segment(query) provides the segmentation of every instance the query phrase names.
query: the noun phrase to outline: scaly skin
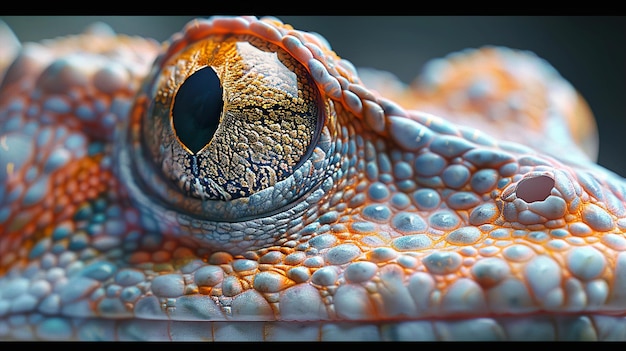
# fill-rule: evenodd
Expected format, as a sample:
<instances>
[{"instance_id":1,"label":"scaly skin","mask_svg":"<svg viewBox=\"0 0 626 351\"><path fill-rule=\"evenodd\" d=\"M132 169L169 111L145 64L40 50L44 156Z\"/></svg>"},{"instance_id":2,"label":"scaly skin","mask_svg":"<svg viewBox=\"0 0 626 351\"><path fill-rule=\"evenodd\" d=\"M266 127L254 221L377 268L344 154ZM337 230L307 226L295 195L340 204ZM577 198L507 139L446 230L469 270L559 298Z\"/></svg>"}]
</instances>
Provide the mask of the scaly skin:
<instances>
[{"instance_id":1,"label":"scaly skin","mask_svg":"<svg viewBox=\"0 0 626 351\"><path fill-rule=\"evenodd\" d=\"M12 340L540 340L626 340L626 237L625 180L594 163L595 125L585 102L549 65L531 54L496 47L464 52L433 63L411 89L368 71L361 79L350 63L337 57L320 37L295 30L276 19L243 18L195 20L161 47L153 40L118 36L98 26L80 35L24 46L9 68L10 55L3 54L0 71L6 70L0 90L0 264L0 338ZM195 125L177 132L192 117L174 111L184 83L205 65L213 66L221 86L204 84L223 93L223 111L218 130L195 150L189 140L205 127ZM506 138L499 140L487 135L493 132Z\"/></svg>"}]
</instances>

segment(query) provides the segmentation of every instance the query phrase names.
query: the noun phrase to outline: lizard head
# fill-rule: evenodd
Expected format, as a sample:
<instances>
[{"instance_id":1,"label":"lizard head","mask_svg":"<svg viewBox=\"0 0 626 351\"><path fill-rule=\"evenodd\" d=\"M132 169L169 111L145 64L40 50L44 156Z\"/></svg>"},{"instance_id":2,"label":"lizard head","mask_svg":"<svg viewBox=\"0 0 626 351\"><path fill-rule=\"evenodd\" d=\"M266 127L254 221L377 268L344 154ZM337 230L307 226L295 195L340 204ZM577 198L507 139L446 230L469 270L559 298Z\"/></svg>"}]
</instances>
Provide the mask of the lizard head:
<instances>
[{"instance_id":1,"label":"lizard head","mask_svg":"<svg viewBox=\"0 0 626 351\"><path fill-rule=\"evenodd\" d=\"M192 21L157 60L135 104L120 159L128 166L122 173L145 214L169 233L189 239L209 252L222 251L252 257L282 250L291 255L300 251L310 264L317 259L328 264L310 276L297 266L287 270L283 287L309 279L321 289L343 286L335 297L336 315L347 319L396 318L403 316L479 315L488 309L500 313L524 313L546 309L581 309L580 302L573 297L584 295L584 305L621 305L621 294L610 296L610 287L623 285L617 256L624 245L624 183L622 178L591 163L592 156L579 159L541 152L541 143L499 140L476 129L451 123L462 113L452 108L438 110L444 118L405 108L367 87L349 62L339 58L325 41L313 34L298 31L274 19L219 19ZM579 96L571 93L569 102L542 96L536 104L525 94L527 107L511 104L501 115L532 113L533 125L552 124L545 111L572 121L568 111L589 113L584 109L564 109L560 107L581 104ZM472 103L486 109L496 103L478 103L477 88L463 88L462 77L433 97L433 84L418 86L412 94L428 110L428 101L446 101L446 95L459 97L459 90L473 98ZM182 114L186 86L198 75L207 75L197 96L216 101L204 115ZM350 304L347 291L360 296L365 283L399 285L412 299L375 289L382 297L383 303ZM484 49L485 60L493 60L494 50L503 50L505 55L550 72L534 55L494 48ZM194 136L210 129L197 145L191 148L183 129ZM551 91L548 86L571 87L558 75L540 89ZM516 89L532 86L536 93L538 83L525 77ZM288 318L307 319L306 314L295 317L289 307L283 311ZM465 53L474 65L481 52ZM455 64L463 65L463 55L454 55ZM270 141L256 147L258 140Z\"/></svg>"},{"instance_id":2,"label":"lizard head","mask_svg":"<svg viewBox=\"0 0 626 351\"><path fill-rule=\"evenodd\" d=\"M369 338L391 339L472 338L610 337L613 321L623 328L622 316L626 302L625 179L592 163L594 148L579 150L554 123L554 116L570 121L587 112L571 86L533 55L498 47L460 53L427 67L420 83L402 92L402 99L391 95L333 52L319 35L300 31L273 18L217 17L194 20L160 47L150 40L143 49L134 41L99 32L21 50L4 77L0 102L6 111L0 142L6 205L0 209L2 263L0 316L10 319L9 331L20 338L25 321L33 321L32 333L42 338L147 337L191 339L214 338ZM506 140L460 123L458 119L498 131L496 120L513 122ZM62 199L44 196L47 189ZM544 149L557 143L561 151Z\"/></svg>"}]
</instances>

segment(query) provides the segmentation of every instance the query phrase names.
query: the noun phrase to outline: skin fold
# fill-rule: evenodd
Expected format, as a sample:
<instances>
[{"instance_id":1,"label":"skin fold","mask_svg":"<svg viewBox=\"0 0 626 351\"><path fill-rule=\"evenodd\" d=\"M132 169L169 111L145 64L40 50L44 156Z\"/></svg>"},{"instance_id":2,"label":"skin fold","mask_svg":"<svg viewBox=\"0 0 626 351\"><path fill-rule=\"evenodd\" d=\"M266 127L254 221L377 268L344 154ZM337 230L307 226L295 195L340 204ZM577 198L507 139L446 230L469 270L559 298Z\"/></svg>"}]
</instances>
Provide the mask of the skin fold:
<instances>
[{"instance_id":1,"label":"skin fold","mask_svg":"<svg viewBox=\"0 0 626 351\"><path fill-rule=\"evenodd\" d=\"M496 46L469 49L427 62L416 79L408 83L380 70L357 69L318 34L299 30L273 17L218 17L192 20L165 42L116 34L110 27L99 22L78 35L21 45L5 27L0 32L6 50L0 58L0 178L4 189L0 196L0 338L12 340L621 340L626 339L626 253L626 183L622 176L597 164L598 133L592 110L579 92L547 62L531 52Z\"/></svg>"}]
</instances>

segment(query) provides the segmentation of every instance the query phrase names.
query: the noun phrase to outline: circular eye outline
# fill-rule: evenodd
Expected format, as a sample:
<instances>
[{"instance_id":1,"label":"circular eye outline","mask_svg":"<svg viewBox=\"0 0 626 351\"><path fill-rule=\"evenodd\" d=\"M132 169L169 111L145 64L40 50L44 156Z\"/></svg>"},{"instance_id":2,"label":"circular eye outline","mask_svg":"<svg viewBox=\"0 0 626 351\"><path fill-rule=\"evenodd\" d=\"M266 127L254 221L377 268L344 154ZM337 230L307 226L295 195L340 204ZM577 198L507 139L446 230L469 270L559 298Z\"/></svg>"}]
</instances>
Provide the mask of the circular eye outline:
<instances>
[{"instance_id":1,"label":"circular eye outline","mask_svg":"<svg viewBox=\"0 0 626 351\"><path fill-rule=\"evenodd\" d=\"M152 157L161 164L162 171L187 195L206 200L230 200L248 196L273 185L289 176L301 162L303 156L310 152L323 119L319 112L321 97L306 69L281 48L252 38L241 38L234 36L225 39L217 44L210 40L201 41L190 46L171 58L162 71L158 86L157 96L161 95L165 99L156 99L155 108L146 115L150 125L154 119L159 139L149 140L166 146L166 153L153 153ZM189 145L180 144L182 136L171 126L176 98L190 79L194 79L204 64L211 65L218 73L220 83L223 87L223 106L218 127L210 141L196 152L189 152Z\"/></svg>"},{"instance_id":2,"label":"circular eye outline","mask_svg":"<svg viewBox=\"0 0 626 351\"><path fill-rule=\"evenodd\" d=\"M305 65L301 68L307 75L306 80L315 94L315 103L318 109L316 127L308 149L301 158L299 163L291 175L269 187L248 196L226 201L199 199L191 199L170 183L168 179L161 174L158 166L149 157L155 150L150 151L149 140L155 136L146 125L147 113L151 113L155 106L154 98L158 99L158 88L159 74L168 61L167 54L158 59L144 86L135 106L127 143L130 147L130 153L126 158L128 163L132 163L134 172L140 179L134 181L137 188L133 193L152 191L159 200L161 206L177 212L204 220L223 222L238 222L283 211L296 205L295 200L313 192L332 171L330 164L338 162L333 157L332 135L337 127L326 124L330 120L335 122L336 118L328 115L334 114L331 101L325 102L322 98L319 82L312 77ZM222 40L235 37L264 41L264 39L249 34L233 35L212 34L201 40ZM303 65L291 53L279 45L267 43L282 51L285 57L290 57L294 64ZM169 52L170 59L176 55ZM182 51L185 47L178 46ZM155 151L162 152L162 148Z\"/></svg>"}]
</instances>

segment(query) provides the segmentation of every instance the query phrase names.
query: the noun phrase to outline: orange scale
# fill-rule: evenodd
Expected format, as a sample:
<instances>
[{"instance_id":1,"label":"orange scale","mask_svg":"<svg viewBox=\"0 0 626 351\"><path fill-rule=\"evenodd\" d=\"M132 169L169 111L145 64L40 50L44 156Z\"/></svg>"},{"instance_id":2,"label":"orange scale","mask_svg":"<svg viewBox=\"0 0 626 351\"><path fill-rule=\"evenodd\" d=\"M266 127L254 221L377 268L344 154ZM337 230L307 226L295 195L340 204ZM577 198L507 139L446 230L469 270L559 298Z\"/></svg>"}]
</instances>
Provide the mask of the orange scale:
<instances>
[{"instance_id":1,"label":"orange scale","mask_svg":"<svg viewBox=\"0 0 626 351\"><path fill-rule=\"evenodd\" d=\"M88 199L83 192L78 192L78 191L73 195L72 199L73 203L77 204L81 204L86 203Z\"/></svg>"},{"instance_id":2,"label":"orange scale","mask_svg":"<svg viewBox=\"0 0 626 351\"><path fill-rule=\"evenodd\" d=\"M101 192L97 190L92 188L88 188L86 191L86 197L89 198L94 198L98 196L98 192L99 193Z\"/></svg>"},{"instance_id":3,"label":"orange scale","mask_svg":"<svg viewBox=\"0 0 626 351\"><path fill-rule=\"evenodd\" d=\"M150 262L151 258L151 257L150 253L146 252L135 252L130 255L128 260L130 264L140 264Z\"/></svg>"},{"instance_id":4,"label":"orange scale","mask_svg":"<svg viewBox=\"0 0 626 351\"><path fill-rule=\"evenodd\" d=\"M62 207L58 207L57 218L60 219L65 219L72 218L75 213L76 213L77 207L72 204L67 204Z\"/></svg>"},{"instance_id":5,"label":"orange scale","mask_svg":"<svg viewBox=\"0 0 626 351\"><path fill-rule=\"evenodd\" d=\"M46 198L46 202L50 202L52 205L50 208L54 210L56 212L60 209L64 207L69 206L69 199L67 195L62 193L61 194L57 194L55 193L54 195Z\"/></svg>"},{"instance_id":6,"label":"orange scale","mask_svg":"<svg viewBox=\"0 0 626 351\"><path fill-rule=\"evenodd\" d=\"M42 230L46 228L52 223L54 222L54 216L51 211L47 210L43 210L45 211L41 211L41 213L37 218L35 222L38 229Z\"/></svg>"},{"instance_id":7,"label":"orange scale","mask_svg":"<svg viewBox=\"0 0 626 351\"><path fill-rule=\"evenodd\" d=\"M163 244L163 250L169 251L171 252L173 251L181 245L176 241L172 240L169 240Z\"/></svg>"},{"instance_id":8,"label":"orange scale","mask_svg":"<svg viewBox=\"0 0 626 351\"><path fill-rule=\"evenodd\" d=\"M80 168L80 160L72 162L71 162L64 165L63 168L59 169L58 173L62 180L63 179L72 179L71 176L75 174Z\"/></svg>"},{"instance_id":9,"label":"orange scale","mask_svg":"<svg viewBox=\"0 0 626 351\"><path fill-rule=\"evenodd\" d=\"M176 50L177 52L191 43L204 39L208 36L215 33L212 32L213 28L212 26L208 26L204 25L205 26L199 26L187 32L185 37L184 44L186 45L181 45L177 46Z\"/></svg>"},{"instance_id":10,"label":"orange scale","mask_svg":"<svg viewBox=\"0 0 626 351\"><path fill-rule=\"evenodd\" d=\"M59 189L61 193L69 194L73 194L77 193L78 189L78 184L75 180L70 180L64 184L60 185Z\"/></svg>"},{"instance_id":11,"label":"orange scale","mask_svg":"<svg viewBox=\"0 0 626 351\"><path fill-rule=\"evenodd\" d=\"M99 187L99 186L102 182L100 178L96 175L92 175L87 179L86 180L85 185L91 188L95 187Z\"/></svg>"},{"instance_id":12,"label":"orange scale","mask_svg":"<svg viewBox=\"0 0 626 351\"><path fill-rule=\"evenodd\" d=\"M53 177L50 182L51 186L52 189L55 195L58 195L60 189L59 188L68 180L64 177L63 177L56 175L58 176Z\"/></svg>"},{"instance_id":13,"label":"orange scale","mask_svg":"<svg viewBox=\"0 0 626 351\"><path fill-rule=\"evenodd\" d=\"M156 263L165 263L170 261L171 260L171 256L170 252L169 252L161 250L160 251L154 252L151 257L152 257L152 261Z\"/></svg>"},{"instance_id":14,"label":"orange scale","mask_svg":"<svg viewBox=\"0 0 626 351\"><path fill-rule=\"evenodd\" d=\"M174 250L174 251L172 255L173 258L178 259L183 259L188 258L195 257L195 255L192 250L186 247L179 247Z\"/></svg>"},{"instance_id":15,"label":"orange scale","mask_svg":"<svg viewBox=\"0 0 626 351\"><path fill-rule=\"evenodd\" d=\"M55 194L55 189L54 187L50 187L49 191L46 191L49 195L42 198L39 203L39 206L43 209L53 211L56 206L58 202L58 195Z\"/></svg>"}]
</instances>

